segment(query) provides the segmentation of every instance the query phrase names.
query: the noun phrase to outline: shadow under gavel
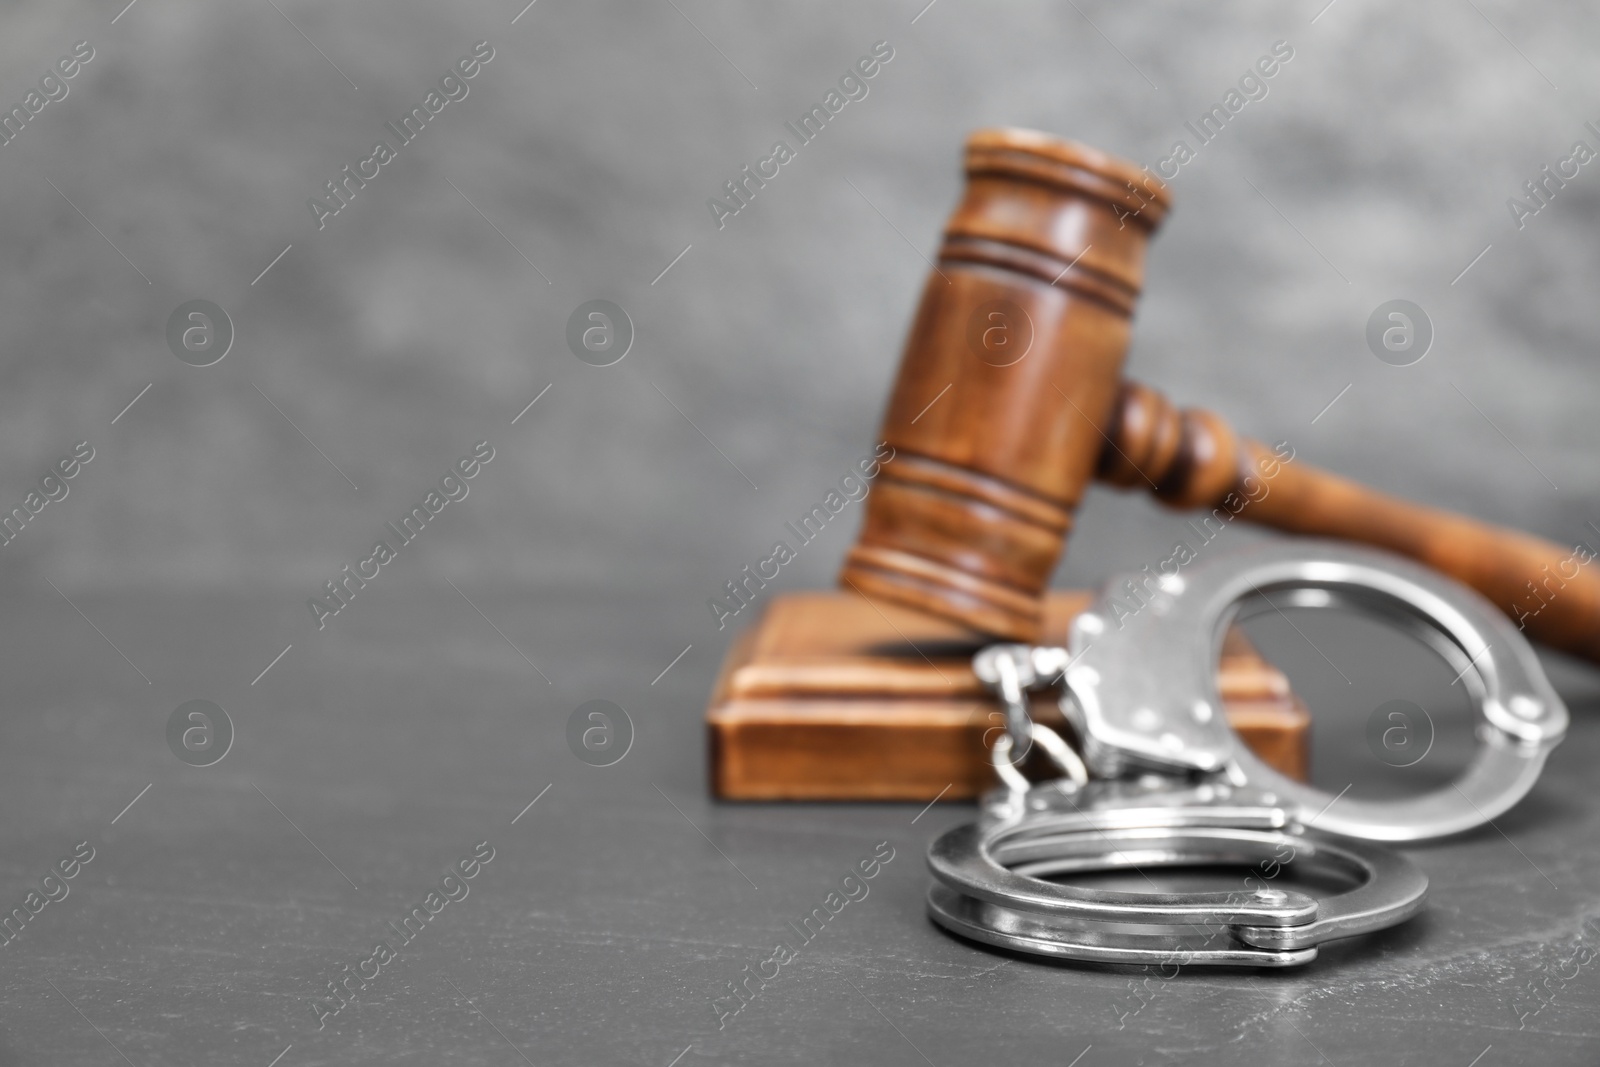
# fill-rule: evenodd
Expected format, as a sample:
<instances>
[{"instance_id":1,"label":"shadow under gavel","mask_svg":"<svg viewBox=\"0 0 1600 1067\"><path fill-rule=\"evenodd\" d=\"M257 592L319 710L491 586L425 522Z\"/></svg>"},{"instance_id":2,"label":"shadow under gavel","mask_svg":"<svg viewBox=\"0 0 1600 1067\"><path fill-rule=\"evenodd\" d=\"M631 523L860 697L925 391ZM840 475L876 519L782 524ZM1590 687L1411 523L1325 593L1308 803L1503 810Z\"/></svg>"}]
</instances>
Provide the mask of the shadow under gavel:
<instances>
[{"instance_id":1,"label":"shadow under gavel","mask_svg":"<svg viewBox=\"0 0 1600 1067\"><path fill-rule=\"evenodd\" d=\"M1208 509L1202 525L1238 519L1291 532L1360 542L1410 556L1480 591L1538 641L1600 661L1600 582L1586 549L1568 550L1539 538L1391 497L1293 459L1292 447L1273 448L1240 437L1215 413L1177 409L1155 391L1121 378L1148 239L1169 207L1168 189L1139 168L1082 145L1023 130L979 130L967 142L965 198L952 215L910 333L880 437L896 449L867 500L863 527L840 576L844 586L961 622L979 633L1025 642L1041 638L1043 598L1089 480L1148 491L1175 508Z\"/></svg>"}]
</instances>

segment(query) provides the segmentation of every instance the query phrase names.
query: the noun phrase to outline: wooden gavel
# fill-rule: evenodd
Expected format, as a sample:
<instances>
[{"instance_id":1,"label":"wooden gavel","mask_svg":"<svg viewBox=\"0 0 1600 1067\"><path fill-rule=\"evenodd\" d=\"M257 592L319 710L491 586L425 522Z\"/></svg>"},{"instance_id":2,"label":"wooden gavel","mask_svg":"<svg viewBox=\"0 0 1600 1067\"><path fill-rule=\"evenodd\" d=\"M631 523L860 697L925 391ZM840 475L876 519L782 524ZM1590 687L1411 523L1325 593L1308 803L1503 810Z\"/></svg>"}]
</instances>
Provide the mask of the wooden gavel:
<instances>
[{"instance_id":1,"label":"wooden gavel","mask_svg":"<svg viewBox=\"0 0 1600 1067\"><path fill-rule=\"evenodd\" d=\"M1236 435L1223 419L1207 411L1175 409L1161 394L1120 377L1148 241L1171 203L1166 187L1135 166L1082 145L1023 130L980 130L967 143L965 197L953 214L911 330L880 437L896 449L867 500L863 528L840 576L845 586L963 623L982 634L1028 642L1041 638L1043 599L1089 479L1147 490L1172 507L1212 509L1205 522L1239 519L1292 532L1361 542L1410 556L1479 590L1540 641L1600 661L1600 578L1584 556L1538 538L1387 496Z\"/></svg>"}]
</instances>

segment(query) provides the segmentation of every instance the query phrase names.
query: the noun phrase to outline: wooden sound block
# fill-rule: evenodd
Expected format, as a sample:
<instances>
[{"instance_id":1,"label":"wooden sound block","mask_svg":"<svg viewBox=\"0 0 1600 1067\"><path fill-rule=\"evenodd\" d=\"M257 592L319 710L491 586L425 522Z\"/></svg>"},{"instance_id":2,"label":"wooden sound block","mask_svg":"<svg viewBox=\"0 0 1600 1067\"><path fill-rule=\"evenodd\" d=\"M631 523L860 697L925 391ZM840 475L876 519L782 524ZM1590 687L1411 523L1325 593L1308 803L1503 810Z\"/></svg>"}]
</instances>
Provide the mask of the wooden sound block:
<instances>
[{"instance_id":1,"label":"wooden sound block","mask_svg":"<svg viewBox=\"0 0 1600 1067\"><path fill-rule=\"evenodd\" d=\"M850 592L808 592L778 596L729 649L707 711L710 787L716 797L733 800L949 800L974 798L996 784L984 746L1002 720L999 708L973 674L969 661L981 642L960 625ZM1281 673L1262 659L1235 629L1225 639L1219 667L1219 687L1228 721L1257 756L1282 773L1306 780L1310 718ZM1091 593L1051 592L1045 606L1045 642L1063 643L1071 618L1089 604ZM1033 715L1060 730L1066 729L1052 692L1034 697Z\"/></svg>"}]
</instances>

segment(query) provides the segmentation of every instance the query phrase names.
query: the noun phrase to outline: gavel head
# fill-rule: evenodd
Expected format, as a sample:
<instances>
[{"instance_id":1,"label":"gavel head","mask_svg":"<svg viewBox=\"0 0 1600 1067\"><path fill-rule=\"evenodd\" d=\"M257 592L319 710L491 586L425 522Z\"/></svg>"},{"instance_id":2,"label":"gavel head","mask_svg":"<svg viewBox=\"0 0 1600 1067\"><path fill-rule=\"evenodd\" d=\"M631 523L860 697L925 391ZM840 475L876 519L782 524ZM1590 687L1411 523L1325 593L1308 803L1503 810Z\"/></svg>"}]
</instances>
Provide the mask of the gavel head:
<instances>
[{"instance_id":1,"label":"gavel head","mask_svg":"<svg viewBox=\"0 0 1600 1067\"><path fill-rule=\"evenodd\" d=\"M1086 484L1093 478L1117 395L1148 239L1170 205L1166 187L1134 165L1085 146L1027 130L978 130L966 144L966 194L948 223L936 267L928 279L887 408L881 438L896 449L867 501L863 528L840 576L845 587L961 622L983 634L1030 642L1041 637L1043 599Z\"/></svg>"}]
</instances>

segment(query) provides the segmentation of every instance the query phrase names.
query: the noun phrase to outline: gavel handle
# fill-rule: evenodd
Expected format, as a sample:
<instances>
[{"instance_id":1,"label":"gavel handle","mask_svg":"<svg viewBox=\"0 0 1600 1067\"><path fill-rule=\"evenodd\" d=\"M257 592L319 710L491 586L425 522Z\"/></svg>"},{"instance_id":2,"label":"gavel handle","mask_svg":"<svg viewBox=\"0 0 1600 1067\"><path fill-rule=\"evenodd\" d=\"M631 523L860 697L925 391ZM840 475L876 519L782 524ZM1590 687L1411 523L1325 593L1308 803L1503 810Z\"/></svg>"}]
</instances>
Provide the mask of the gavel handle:
<instances>
[{"instance_id":1,"label":"gavel handle","mask_svg":"<svg viewBox=\"0 0 1600 1067\"><path fill-rule=\"evenodd\" d=\"M1281 454L1259 442L1240 438L1226 421L1210 411L1176 408L1159 392L1134 382L1124 382L1107 431L1096 477L1109 484L1148 491L1174 508L1220 510L1222 515L1294 533L1335 538L1384 548L1417 560L1478 590L1535 638L1551 646L1600 662L1600 567L1587 565L1595 556L1585 545L1569 549L1533 536L1398 499L1304 464L1286 447Z\"/></svg>"}]
</instances>

